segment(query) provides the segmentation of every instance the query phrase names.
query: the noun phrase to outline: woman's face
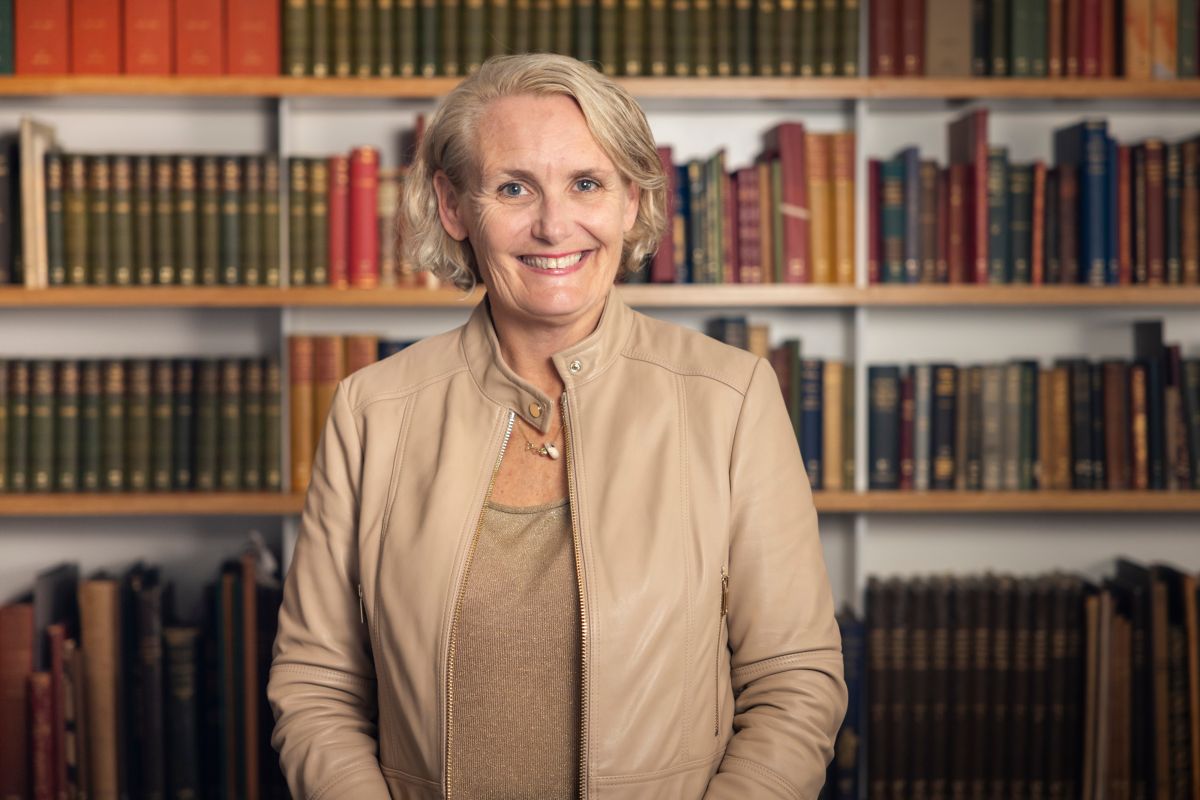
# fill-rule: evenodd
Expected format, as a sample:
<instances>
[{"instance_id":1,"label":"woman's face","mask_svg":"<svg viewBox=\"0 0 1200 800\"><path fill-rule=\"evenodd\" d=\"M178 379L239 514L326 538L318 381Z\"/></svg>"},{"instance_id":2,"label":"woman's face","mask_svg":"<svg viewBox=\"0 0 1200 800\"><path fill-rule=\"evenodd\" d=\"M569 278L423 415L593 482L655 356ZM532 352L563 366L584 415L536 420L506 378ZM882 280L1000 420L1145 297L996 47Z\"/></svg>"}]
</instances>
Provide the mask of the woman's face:
<instances>
[{"instance_id":1,"label":"woman's face","mask_svg":"<svg viewBox=\"0 0 1200 800\"><path fill-rule=\"evenodd\" d=\"M458 240L470 239L494 313L533 326L567 327L580 322L595 322L620 265L624 236L633 227L638 211L638 188L625 182L591 135L581 111L570 97L556 96L512 96L492 102L483 115L479 129L477 194L456 195L444 173L434 176L442 221L447 231Z\"/></svg>"}]
</instances>

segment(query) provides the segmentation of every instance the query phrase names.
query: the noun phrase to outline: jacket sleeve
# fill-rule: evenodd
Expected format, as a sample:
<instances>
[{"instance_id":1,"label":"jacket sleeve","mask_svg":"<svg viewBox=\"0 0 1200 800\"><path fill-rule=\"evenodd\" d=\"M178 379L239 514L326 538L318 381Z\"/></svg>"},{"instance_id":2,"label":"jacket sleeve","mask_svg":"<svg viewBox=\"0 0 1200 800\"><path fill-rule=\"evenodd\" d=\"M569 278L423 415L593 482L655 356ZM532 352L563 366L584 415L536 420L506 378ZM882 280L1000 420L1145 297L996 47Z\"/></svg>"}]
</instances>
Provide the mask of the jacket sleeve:
<instances>
[{"instance_id":1,"label":"jacket sleeve","mask_svg":"<svg viewBox=\"0 0 1200 800\"><path fill-rule=\"evenodd\" d=\"M366 626L361 623L357 590L358 576L357 528L362 449L343 383L336 390L315 457L298 539L286 578L267 691L276 722L272 738L292 795L299 800L334 800L338 798L388 800L389 794L378 763L376 681Z\"/></svg>"},{"instance_id":2,"label":"jacket sleeve","mask_svg":"<svg viewBox=\"0 0 1200 800\"><path fill-rule=\"evenodd\" d=\"M705 795L706 800L744 800L748 798L780 798L812 800L820 793L847 702L840 637L822 551L811 490L775 374L767 362L759 358L745 395L734 440L730 471L732 512L729 563L728 629L735 703L732 738Z\"/></svg>"}]
</instances>

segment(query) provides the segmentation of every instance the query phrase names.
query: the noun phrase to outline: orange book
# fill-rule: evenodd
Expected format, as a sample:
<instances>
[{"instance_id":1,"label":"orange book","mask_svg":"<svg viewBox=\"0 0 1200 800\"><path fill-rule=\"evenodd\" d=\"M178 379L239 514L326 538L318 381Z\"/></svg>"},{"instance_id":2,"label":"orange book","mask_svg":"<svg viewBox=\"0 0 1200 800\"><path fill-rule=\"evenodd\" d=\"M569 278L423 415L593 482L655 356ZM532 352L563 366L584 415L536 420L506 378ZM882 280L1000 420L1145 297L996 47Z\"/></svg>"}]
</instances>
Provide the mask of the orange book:
<instances>
[{"instance_id":1,"label":"orange book","mask_svg":"<svg viewBox=\"0 0 1200 800\"><path fill-rule=\"evenodd\" d=\"M854 153L855 149L855 134L851 130L832 134L834 255L836 283L852 286L855 282L855 215L854 211L855 179Z\"/></svg>"},{"instance_id":2,"label":"orange book","mask_svg":"<svg viewBox=\"0 0 1200 800\"><path fill-rule=\"evenodd\" d=\"M1151 35L1151 77L1158 79L1173 79L1177 77L1178 60L1178 0L1153 0L1153 11Z\"/></svg>"},{"instance_id":3,"label":"orange book","mask_svg":"<svg viewBox=\"0 0 1200 800\"><path fill-rule=\"evenodd\" d=\"M1125 0L1124 15L1124 77L1134 79L1149 79L1151 75L1152 50L1151 41L1153 0Z\"/></svg>"},{"instance_id":4,"label":"orange book","mask_svg":"<svg viewBox=\"0 0 1200 800\"><path fill-rule=\"evenodd\" d=\"M292 336L288 338L289 358L289 394L291 473L291 491L305 491L309 480L313 463L314 395L313 387L314 343L311 336Z\"/></svg>"},{"instance_id":5,"label":"orange book","mask_svg":"<svg viewBox=\"0 0 1200 800\"><path fill-rule=\"evenodd\" d=\"M221 0L175 0L174 36L177 75L221 75L224 64L223 9Z\"/></svg>"},{"instance_id":6,"label":"orange book","mask_svg":"<svg viewBox=\"0 0 1200 800\"><path fill-rule=\"evenodd\" d=\"M334 394L338 383L345 375L344 339L338 335L313 336L313 417L312 440L315 446L320 440L320 436L331 408Z\"/></svg>"},{"instance_id":7,"label":"orange book","mask_svg":"<svg viewBox=\"0 0 1200 800\"><path fill-rule=\"evenodd\" d=\"M843 433L844 388L842 362L826 360L824 365L822 387L823 396L822 443L823 447L822 478L821 489L840 492L844 487L844 469L845 465Z\"/></svg>"},{"instance_id":8,"label":"orange book","mask_svg":"<svg viewBox=\"0 0 1200 800\"><path fill-rule=\"evenodd\" d=\"M1037 417L1038 455L1036 463L1036 484L1038 489L1045 490L1055 488L1052 478L1052 427L1053 422L1052 409L1052 391L1053 369L1044 367L1039 369L1039 378L1037 386Z\"/></svg>"},{"instance_id":9,"label":"orange book","mask_svg":"<svg viewBox=\"0 0 1200 800\"><path fill-rule=\"evenodd\" d=\"M811 282L818 284L834 283L834 235L833 190L830 169L831 135L809 133L806 138L806 158L811 237L810 263L812 267Z\"/></svg>"},{"instance_id":10,"label":"orange book","mask_svg":"<svg viewBox=\"0 0 1200 800\"><path fill-rule=\"evenodd\" d=\"M345 337L345 374L349 375L377 361L378 353L378 337L371 335L350 335Z\"/></svg>"},{"instance_id":11,"label":"orange book","mask_svg":"<svg viewBox=\"0 0 1200 800\"><path fill-rule=\"evenodd\" d=\"M68 0L16 0L14 7L14 18L15 72L21 75L36 74L64 75L70 73L70 40Z\"/></svg>"},{"instance_id":12,"label":"orange book","mask_svg":"<svg viewBox=\"0 0 1200 800\"><path fill-rule=\"evenodd\" d=\"M87 724L86 736L89 770L86 780L94 797L118 797L119 749L122 709L120 693L122 683L120 583L113 579L94 578L81 581L79 587L80 624L82 636L82 649L86 656L86 666L84 675Z\"/></svg>"},{"instance_id":13,"label":"orange book","mask_svg":"<svg viewBox=\"0 0 1200 800\"><path fill-rule=\"evenodd\" d=\"M275 0L226 0L224 9L226 24L225 73L233 75L280 75L280 29L279 2Z\"/></svg>"},{"instance_id":14,"label":"orange book","mask_svg":"<svg viewBox=\"0 0 1200 800\"><path fill-rule=\"evenodd\" d=\"M171 39L172 33L172 0L125 0L124 12L124 69L127 74L154 75L170 75L173 71Z\"/></svg>"},{"instance_id":15,"label":"orange book","mask_svg":"<svg viewBox=\"0 0 1200 800\"><path fill-rule=\"evenodd\" d=\"M74 0L71 7L71 58L72 72L76 74L118 74L122 71L121 56L121 15L120 0Z\"/></svg>"}]
</instances>

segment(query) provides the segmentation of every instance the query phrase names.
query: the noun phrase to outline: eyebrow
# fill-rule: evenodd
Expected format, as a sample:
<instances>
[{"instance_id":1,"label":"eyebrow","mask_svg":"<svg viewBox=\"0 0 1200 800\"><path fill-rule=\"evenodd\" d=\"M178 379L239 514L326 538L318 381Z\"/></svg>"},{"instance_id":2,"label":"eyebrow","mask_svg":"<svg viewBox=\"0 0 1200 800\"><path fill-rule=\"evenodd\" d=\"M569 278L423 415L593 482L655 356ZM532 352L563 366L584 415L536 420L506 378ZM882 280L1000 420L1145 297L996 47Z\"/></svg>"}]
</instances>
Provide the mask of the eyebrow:
<instances>
[{"instance_id":1,"label":"eyebrow","mask_svg":"<svg viewBox=\"0 0 1200 800\"><path fill-rule=\"evenodd\" d=\"M511 169L499 169L488 175L488 183L495 180L512 179L525 180L534 183L538 182L536 176L526 170L513 168ZM598 177L607 178L615 173L615 169L595 167L575 170L570 175L571 181L586 177Z\"/></svg>"}]
</instances>

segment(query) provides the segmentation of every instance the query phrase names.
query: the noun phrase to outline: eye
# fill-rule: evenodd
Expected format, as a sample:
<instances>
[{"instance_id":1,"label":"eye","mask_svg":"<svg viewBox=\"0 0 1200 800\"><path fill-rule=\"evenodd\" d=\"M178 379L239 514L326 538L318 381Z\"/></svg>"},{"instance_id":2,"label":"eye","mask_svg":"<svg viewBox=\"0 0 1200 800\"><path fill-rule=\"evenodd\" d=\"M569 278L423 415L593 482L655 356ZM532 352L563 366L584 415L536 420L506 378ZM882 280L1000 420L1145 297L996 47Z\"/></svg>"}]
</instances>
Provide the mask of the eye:
<instances>
[{"instance_id":1,"label":"eye","mask_svg":"<svg viewBox=\"0 0 1200 800\"><path fill-rule=\"evenodd\" d=\"M506 197L519 197L524 193L524 188L519 183L513 182L502 184L499 188L500 193Z\"/></svg>"},{"instance_id":2,"label":"eye","mask_svg":"<svg viewBox=\"0 0 1200 800\"><path fill-rule=\"evenodd\" d=\"M599 188L599 183L591 178L581 178L576 183L576 187L580 190L586 192L594 191Z\"/></svg>"}]
</instances>

